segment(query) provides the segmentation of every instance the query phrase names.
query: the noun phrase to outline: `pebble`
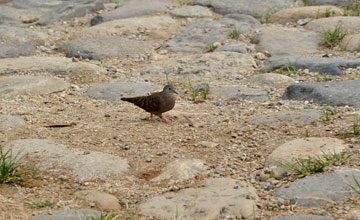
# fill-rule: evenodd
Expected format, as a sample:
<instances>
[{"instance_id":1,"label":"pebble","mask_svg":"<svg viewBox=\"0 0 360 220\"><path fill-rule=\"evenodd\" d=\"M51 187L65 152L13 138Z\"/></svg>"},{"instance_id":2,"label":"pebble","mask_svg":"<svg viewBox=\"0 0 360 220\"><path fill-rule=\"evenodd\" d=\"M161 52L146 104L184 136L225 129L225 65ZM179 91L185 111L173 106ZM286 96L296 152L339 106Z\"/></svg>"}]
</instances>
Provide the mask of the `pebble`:
<instances>
[{"instance_id":1,"label":"pebble","mask_svg":"<svg viewBox=\"0 0 360 220\"><path fill-rule=\"evenodd\" d=\"M218 100L215 104L217 106L225 106L228 104L223 100L222 99Z\"/></svg>"},{"instance_id":2,"label":"pebble","mask_svg":"<svg viewBox=\"0 0 360 220\"><path fill-rule=\"evenodd\" d=\"M267 182L264 184L263 184L262 188L267 191L271 190L272 188L272 187L271 183Z\"/></svg>"}]
</instances>

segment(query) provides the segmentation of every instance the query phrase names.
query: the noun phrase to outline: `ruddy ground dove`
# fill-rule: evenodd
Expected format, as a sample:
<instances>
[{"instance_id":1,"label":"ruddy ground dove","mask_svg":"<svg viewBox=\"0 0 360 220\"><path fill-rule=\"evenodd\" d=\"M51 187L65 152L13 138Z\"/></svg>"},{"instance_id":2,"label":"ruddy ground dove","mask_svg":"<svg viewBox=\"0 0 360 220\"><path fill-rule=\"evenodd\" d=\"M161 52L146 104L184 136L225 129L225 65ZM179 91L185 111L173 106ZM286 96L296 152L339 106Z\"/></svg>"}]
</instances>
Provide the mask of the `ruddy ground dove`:
<instances>
[{"instance_id":1,"label":"ruddy ground dove","mask_svg":"<svg viewBox=\"0 0 360 220\"><path fill-rule=\"evenodd\" d=\"M162 117L162 113L169 111L175 106L176 94L178 94L174 87L171 85L166 85L163 89L163 91L161 92L152 93L151 95L147 96L141 96L129 98L121 98L121 100L126 101L132 103L150 113L150 120L154 120L153 115L156 115L160 117L163 121L168 123L172 121L168 119L163 116Z\"/></svg>"}]
</instances>

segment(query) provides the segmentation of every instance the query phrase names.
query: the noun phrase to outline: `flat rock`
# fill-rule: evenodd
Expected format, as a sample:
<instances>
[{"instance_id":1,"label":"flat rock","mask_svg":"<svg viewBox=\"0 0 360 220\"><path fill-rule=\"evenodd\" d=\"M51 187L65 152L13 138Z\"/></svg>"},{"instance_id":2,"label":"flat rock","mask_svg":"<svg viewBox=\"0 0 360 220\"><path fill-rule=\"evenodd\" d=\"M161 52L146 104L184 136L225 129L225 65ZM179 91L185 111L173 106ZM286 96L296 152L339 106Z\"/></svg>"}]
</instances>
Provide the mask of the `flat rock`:
<instances>
[{"instance_id":1,"label":"flat rock","mask_svg":"<svg viewBox=\"0 0 360 220\"><path fill-rule=\"evenodd\" d=\"M152 92L156 90L163 89L158 86L156 86L146 83L124 83L112 82L114 83L109 83L99 84L89 88L86 94L91 97L97 99L102 99L110 101L120 101L122 97L131 97L144 95L148 95Z\"/></svg>"},{"instance_id":2,"label":"flat rock","mask_svg":"<svg viewBox=\"0 0 360 220\"><path fill-rule=\"evenodd\" d=\"M326 104L338 106L351 105L360 105L360 79L355 80L350 80L330 82L305 82L293 84L288 87L283 95L283 99L300 100L306 100L311 101L322 104Z\"/></svg>"},{"instance_id":3,"label":"flat rock","mask_svg":"<svg viewBox=\"0 0 360 220\"><path fill-rule=\"evenodd\" d=\"M131 56L135 57L142 53L144 53L148 47L143 41L129 40L128 38L115 36L108 36L94 35L96 36L82 37L68 41L59 47L59 50L65 53L67 57L81 57L87 59L94 59L98 60L106 58L114 57Z\"/></svg>"},{"instance_id":4,"label":"flat rock","mask_svg":"<svg viewBox=\"0 0 360 220\"><path fill-rule=\"evenodd\" d=\"M155 177L152 181L159 182L163 181L167 181L168 184L172 184L178 181L182 181L194 178L198 175L202 173L206 168L203 161L202 161L198 159L178 159L168 164L164 169L159 176Z\"/></svg>"},{"instance_id":5,"label":"flat rock","mask_svg":"<svg viewBox=\"0 0 360 220\"><path fill-rule=\"evenodd\" d=\"M318 52L321 41L322 40L320 35L314 32L302 31L292 28L264 28L261 33L259 33L252 39L252 43L256 43L256 50L262 52L266 51L273 55L303 55L312 54Z\"/></svg>"},{"instance_id":6,"label":"flat rock","mask_svg":"<svg viewBox=\"0 0 360 220\"><path fill-rule=\"evenodd\" d=\"M98 25L86 28L78 33L77 34L81 36L97 35L100 36L120 36L124 35L128 36L133 35L140 35L148 37L152 39L162 40L170 38L173 33L179 31L179 25L177 21L167 15L157 15L153 16L139 17L134 17L114 20L102 23Z\"/></svg>"},{"instance_id":7,"label":"flat rock","mask_svg":"<svg viewBox=\"0 0 360 220\"><path fill-rule=\"evenodd\" d=\"M155 63L143 68L140 72L144 74L163 74L166 72L173 74L178 75L184 78L184 75L189 75L200 76L205 79L205 78L209 78L214 79L221 77L222 78L231 76L235 77L236 76L254 71L255 61L251 55L232 52L214 52L212 53L198 54L176 58L169 59Z\"/></svg>"},{"instance_id":8,"label":"flat rock","mask_svg":"<svg viewBox=\"0 0 360 220\"><path fill-rule=\"evenodd\" d=\"M255 189L247 183L229 178L218 178L214 179L207 179L204 188L189 188L181 190L176 193L167 193L153 198L139 205L140 214L150 217L151 216L161 219L173 219L175 213L179 213L183 220L198 220L219 219L221 215L229 215L241 218L242 215L247 216L251 215L258 199Z\"/></svg>"},{"instance_id":9,"label":"flat rock","mask_svg":"<svg viewBox=\"0 0 360 220\"><path fill-rule=\"evenodd\" d=\"M343 74L339 67L344 68L355 68L360 66L360 59L353 60L341 58L333 58L313 57L291 56L275 56L268 59L265 64L261 71L267 72L284 67L289 67L297 69L309 69L310 72L318 72L322 74L337 75L343 75Z\"/></svg>"},{"instance_id":10,"label":"flat rock","mask_svg":"<svg viewBox=\"0 0 360 220\"><path fill-rule=\"evenodd\" d=\"M266 91L262 89L258 89L245 87L241 86L216 86L211 89L210 94L224 99L240 100L244 99L253 100L264 100L268 98L267 95L268 95Z\"/></svg>"},{"instance_id":11,"label":"flat rock","mask_svg":"<svg viewBox=\"0 0 360 220\"><path fill-rule=\"evenodd\" d=\"M299 7L289 8L283 9L275 13L270 16L270 22L275 23L279 23L284 24L288 22L296 22L300 19L311 18L316 19L324 17L333 16L339 16L343 15L343 9L340 8L335 6L327 5L323 5L325 6L313 6Z\"/></svg>"},{"instance_id":12,"label":"flat rock","mask_svg":"<svg viewBox=\"0 0 360 220\"><path fill-rule=\"evenodd\" d=\"M42 215L31 218L28 220L85 220L88 218L93 217L97 217L101 215L101 213L100 212L95 210L80 209L78 210L61 210L53 211L51 215L47 214Z\"/></svg>"},{"instance_id":13,"label":"flat rock","mask_svg":"<svg viewBox=\"0 0 360 220\"><path fill-rule=\"evenodd\" d=\"M26 124L23 118L15 116L9 115L0 115L0 128L8 128L22 126Z\"/></svg>"},{"instance_id":14,"label":"flat rock","mask_svg":"<svg viewBox=\"0 0 360 220\"><path fill-rule=\"evenodd\" d=\"M0 79L0 96L9 95L26 95L24 94L33 95L48 94L50 93L62 91L68 88L70 85L62 79L49 77L33 76L16 76L12 77L8 77Z\"/></svg>"},{"instance_id":15,"label":"flat rock","mask_svg":"<svg viewBox=\"0 0 360 220\"><path fill-rule=\"evenodd\" d=\"M354 180L354 176L358 181L360 178L360 170L356 169L342 169L336 171L332 173L320 175L314 175L301 179L295 181L291 183L290 187L281 186L275 193L275 196L281 197L285 199L289 199L295 200L298 205L309 207L318 206L325 206L329 204L333 204L335 202L339 202L349 197L358 197L359 195L350 188L348 184L356 187L356 184Z\"/></svg>"},{"instance_id":16,"label":"flat rock","mask_svg":"<svg viewBox=\"0 0 360 220\"><path fill-rule=\"evenodd\" d=\"M281 125L294 125L299 127L316 122L323 115L319 111L311 109L302 109L304 110L283 111L277 112L273 112L267 115L260 115L249 119L244 122L255 125L264 125L273 126L277 127Z\"/></svg>"},{"instance_id":17,"label":"flat rock","mask_svg":"<svg viewBox=\"0 0 360 220\"><path fill-rule=\"evenodd\" d=\"M294 3L294 1L290 0L276 1L278 0L224 0L220 1L214 0L195 0L194 4L213 8L214 12L224 15L234 13L251 15L257 18L270 14L274 11L284 8L291 7Z\"/></svg>"},{"instance_id":18,"label":"flat rock","mask_svg":"<svg viewBox=\"0 0 360 220\"><path fill-rule=\"evenodd\" d=\"M37 46L43 44L46 39L47 39L47 35L43 33L38 32L28 29L17 27L12 26L0 25L0 58L8 58L12 57L25 56L29 55L34 52Z\"/></svg>"},{"instance_id":19,"label":"flat rock","mask_svg":"<svg viewBox=\"0 0 360 220\"><path fill-rule=\"evenodd\" d=\"M356 16L338 16L336 17L331 17L316 19L308 23L308 24L304 27L309 30L318 32L323 33L327 31L333 31L336 27L337 25L341 25L342 28L348 31L349 34L360 33L360 29L358 28L360 25L360 17Z\"/></svg>"},{"instance_id":20,"label":"flat rock","mask_svg":"<svg viewBox=\"0 0 360 220\"><path fill-rule=\"evenodd\" d=\"M228 39L230 34L233 30L237 30L240 34L245 33L260 25L260 24L256 19L252 17L247 15L235 14L229 14L215 21L210 20L202 21L191 26L178 33L171 39L163 45L163 49L173 52L203 52L208 50L210 45L216 42L222 42Z\"/></svg>"},{"instance_id":21,"label":"flat rock","mask_svg":"<svg viewBox=\"0 0 360 220\"><path fill-rule=\"evenodd\" d=\"M270 220L334 220L333 218L325 217L326 216L312 215L296 215L292 216L288 216L282 217L271 218Z\"/></svg>"},{"instance_id":22,"label":"flat rock","mask_svg":"<svg viewBox=\"0 0 360 220\"><path fill-rule=\"evenodd\" d=\"M350 51L360 51L360 34L351 34L353 35L349 35L345 36L343 40L341 41L340 45L342 49Z\"/></svg>"},{"instance_id":23,"label":"flat rock","mask_svg":"<svg viewBox=\"0 0 360 220\"><path fill-rule=\"evenodd\" d=\"M277 161L282 162L293 163L297 159L306 159L309 157L314 157L324 155L322 154L336 153L338 154L345 151L349 149L349 146L342 140L334 138L325 137L321 138L315 137L311 137L309 138L301 138L286 142L275 149L268 157L266 162L267 166L279 165Z\"/></svg>"},{"instance_id":24,"label":"flat rock","mask_svg":"<svg viewBox=\"0 0 360 220\"><path fill-rule=\"evenodd\" d=\"M25 139L13 141L5 147L7 148L11 148L15 156L18 152L22 155L26 155L30 157L39 159L39 169L48 171L58 175L65 172L80 181L85 181L101 179L105 179L116 174L120 174L128 169L128 165L127 160L110 154L94 151L87 151L86 155L83 150L69 147L61 144L57 144L49 140L43 139Z\"/></svg>"},{"instance_id":25,"label":"flat rock","mask_svg":"<svg viewBox=\"0 0 360 220\"><path fill-rule=\"evenodd\" d=\"M26 25L47 25L56 21L63 20L67 20L76 17L82 17L88 14L93 13L104 8L104 5L102 1L94 0L85 0L69 1L65 0L51 1L25 0L20 0L16 1L7 1L1 5L0 10L0 17L6 19L2 19L2 23L7 24L23 26Z\"/></svg>"},{"instance_id":26,"label":"flat rock","mask_svg":"<svg viewBox=\"0 0 360 220\"><path fill-rule=\"evenodd\" d=\"M161 14L166 12L168 8L174 6L174 2L167 0L154 0L150 1L146 0L134 0L130 1L124 1L114 10L106 12L91 19L91 25L96 25L108 21L124 18L137 17L147 15Z\"/></svg>"},{"instance_id":27,"label":"flat rock","mask_svg":"<svg viewBox=\"0 0 360 220\"><path fill-rule=\"evenodd\" d=\"M85 190L77 192L76 191L75 196L79 199L84 200L88 203L95 203L96 208L97 208L104 211L113 211L117 210L121 208L119 201L116 197L110 194L97 191L98 190Z\"/></svg>"},{"instance_id":28,"label":"flat rock","mask_svg":"<svg viewBox=\"0 0 360 220\"><path fill-rule=\"evenodd\" d=\"M290 84L295 83L295 80L290 77L281 74L273 73L265 73L263 74L257 74L250 77L244 81L244 82L260 86L268 86L277 88L292 85Z\"/></svg>"},{"instance_id":29,"label":"flat rock","mask_svg":"<svg viewBox=\"0 0 360 220\"><path fill-rule=\"evenodd\" d=\"M240 42L240 43L224 45L217 48L216 49L215 51L218 52L224 51L231 52L243 53L247 53L247 45L244 43Z\"/></svg>"},{"instance_id":30,"label":"flat rock","mask_svg":"<svg viewBox=\"0 0 360 220\"><path fill-rule=\"evenodd\" d=\"M174 16L181 17L211 17L212 15L212 11L209 9L208 8L196 5L194 6L184 5L182 6L169 11L170 14Z\"/></svg>"},{"instance_id":31,"label":"flat rock","mask_svg":"<svg viewBox=\"0 0 360 220\"><path fill-rule=\"evenodd\" d=\"M49 73L58 76L77 74L87 74L96 75L105 74L106 70L94 64L79 61L77 62L73 62L72 59L63 57L20 57L18 58L13 58L1 59L0 66L0 75L6 75L20 73L18 72L25 73L23 72L32 73Z\"/></svg>"},{"instance_id":32,"label":"flat rock","mask_svg":"<svg viewBox=\"0 0 360 220\"><path fill-rule=\"evenodd\" d=\"M343 6L347 6L353 3L355 1L351 0L311 0L311 5L332 5Z\"/></svg>"}]
</instances>

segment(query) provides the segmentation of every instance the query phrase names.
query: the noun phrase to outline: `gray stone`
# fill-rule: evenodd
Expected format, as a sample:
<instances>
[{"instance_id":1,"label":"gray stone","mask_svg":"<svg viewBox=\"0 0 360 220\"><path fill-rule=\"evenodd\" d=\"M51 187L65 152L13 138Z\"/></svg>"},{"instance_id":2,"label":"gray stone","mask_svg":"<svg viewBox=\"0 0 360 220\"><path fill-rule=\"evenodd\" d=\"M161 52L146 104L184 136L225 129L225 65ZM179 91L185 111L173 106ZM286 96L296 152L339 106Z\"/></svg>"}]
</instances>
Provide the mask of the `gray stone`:
<instances>
[{"instance_id":1,"label":"gray stone","mask_svg":"<svg viewBox=\"0 0 360 220\"><path fill-rule=\"evenodd\" d=\"M233 30L237 30L241 33L245 33L254 28L259 26L260 24L256 19L252 17L247 15L235 14L229 14L215 21L210 20L202 21L189 27L177 34L174 37L164 44L163 49L174 52L203 52L209 50L209 45L218 42L222 42L229 38L228 36Z\"/></svg>"},{"instance_id":2,"label":"gray stone","mask_svg":"<svg viewBox=\"0 0 360 220\"><path fill-rule=\"evenodd\" d=\"M112 83L109 83L99 84L92 87L87 91L87 95L93 98L98 99L102 99L110 101L120 101L122 97L131 97L136 96L147 95L156 90L163 89L158 86L154 86L150 84L146 83L121 83L116 82Z\"/></svg>"},{"instance_id":3,"label":"gray stone","mask_svg":"<svg viewBox=\"0 0 360 220\"><path fill-rule=\"evenodd\" d=\"M289 216L281 217L271 218L271 220L335 220L332 218L323 216L313 215L295 215L293 216Z\"/></svg>"},{"instance_id":4,"label":"gray stone","mask_svg":"<svg viewBox=\"0 0 360 220\"><path fill-rule=\"evenodd\" d=\"M179 17L211 17L212 15L212 11L209 9L205 7L199 6L191 6L185 5L174 9L168 12L171 14L171 15Z\"/></svg>"},{"instance_id":5,"label":"gray stone","mask_svg":"<svg viewBox=\"0 0 360 220\"><path fill-rule=\"evenodd\" d=\"M262 32L258 34L252 39L252 43L256 43L256 50L262 52L266 51L273 55L304 55L316 53L319 49L319 45L322 41L321 36L317 33L313 32L301 31L291 28L264 28Z\"/></svg>"},{"instance_id":6,"label":"gray stone","mask_svg":"<svg viewBox=\"0 0 360 220\"><path fill-rule=\"evenodd\" d=\"M331 17L316 19L308 23L305 27L306 29L318 32L323 33L327 31L332 31L339 25L350 34L360 33L360 29L358 28L360 25L360 17L358 16L338 16L334 17Z\"/></svg>"},{"instance_id":7,"label":"gray stone","mask_svg":"<svg viewBox=\"0 0 360 220\"><path fill-rule=\"evenodd\" d=\"M153 179L151 180L157 182L166 181L167 184L173 184L178 181L182 181L195 178L198 175L205 171L206 167L204 164L204 162L198 159L179 159L169 163L161 173L161 174Z\"/></svg>"},{"instance_id":8,"label":"gray stone","mask_svg":"<svg viewBox=\"0 0 360 220\"><path fill-rule=\"evenodd\" d=\"M141 41L131 40L123 37L113 36L108 36L94 35L96 36L83 37L72 40L66 42L61 46L60 46L59 50L65 53L69 57L80 57L90 59L94 59L98 60L111 57L132 56L134 57L140 54L145 52L148 47L145 43Z\"/></svg>"},{"instance_id":9,"label":"gray stone","mask_svg":"<svg viewBox=\"0 0 360 220\"><path fill-rule=\"evenodd\" d=\"M23 118L15 116L9 115L0 115L0 128L9 128L14 127L21 126L25 125L25 122Z\"/></svg>"},{"instance_id":10,"label":"gray stone","mask_svg":"<svg viewBox=\"0 0 360 220\"><path fill-rule=\"evenodd\" d=\"M261 86L268 86L277 88L280 87L288 86L293 83L295 83L295 80L290 77L281 74L271 73L266 73L262 74L257 74L250 77L244 81L244 82Z\"/></svg>"},{"instance_id":11,"label":"gray stone","mask_svg":"<svg viewBox=\"0 0 360 220\"><path fill-rule=\"evenodd\" d=\"M91 25L95 25L99 24L103 22L119 19L123 18L136 17L144 15L151 15L166 12L168 8L174 6L174 3L168 0L154 0L150 1L146 0L134 0L130 1L122 1L118 8L112 11L104 13L95 17L91 19Z\"/></svg>"},{"instance_id":12,"label":"gray stone","mask_svg":"<svg viewBox=\"0 0 360 220\"><path fill-rule=\"evenodd\" d=\"M210 94L219 97L226 99L239 100L243 99L256 100L263 100L267 99L267 93L265 90L259 89L250 88L239 86L217 86L212 89Z\"/></svg>"},{"instance_id":13,"label":"gray stone","mask_svg":"<svg viewBox=\"0 0 360 220\"><path fill-rule=\"evenodd\" d=\"M311 109L302 109L304 110L283 111L277 112L273 112L267 115L261 115L254 117L250 118L244 122L251 124L258 125L264 125L273 126L277 127L282 124L291 125L295 125L301 127L307 124L309 124L318 121L321 116L322 115L320 111L315 110Z\"/></svg>"},{"instance_id":14,"label":"gray stone","mask_svg":"<svg viewBox=\"0 0 360 220\"><path fill-rule=\"evenodd\" d=\"M13 77L8 77L0 79L0 96L9 95L26 95L24 94L32 95L47 94L62 91L66 89L70 86L68 83L61 79L57 78L44 77L38 76L15 76Z\"/></svg>"},{"instance_id":15,"label":"gray stone","mask_svg":"<svg viewBox=\"0 0 360 220\"><path fill-rule=\"evenodd\" d=\"M293 84L287 88L283 96L284 99L299 100L304 100L313 101L322 104L326 104L338 106L351 105L360 105L360 79L356 80L350 80L330 82L305 82Z\"/></svg>"},{"instance_id":16,"label":"gray stone","mask_svg":"<svg viewBox=\"0 0 360 220\"><path fill-rule=\"evenodd\" d=\"M308 0L309 4L314 5L332 5L343 6L347 6L351 4L352 3L354 3L358 0Z\"/></svg>"},{"instance_id":17,"label":"gray stone","mask_svg":"<svg viewBox=\"0 0 360 220\"><path fill-rule=\"evenodd\" d=\"M286 8L290 7L294 4L294 0L285 0L281 1L273 0L224 0L220 1L216 0L196 0L193 4L200 5L210 7L217 13L225 15L226 14L236 13L241 14L247 14L259 18L282 8Z\"/></svg>"},{"instance_id":18,"label":"gray stone","mask_svg":"<svg viewBox=\"0 0 360 220\"><path fill-rule=\"evenodd\" d=\"M82 17L88 14L93 13L104 8L102 1L98 0L83 0L69 1L65 0L53 1L24 0L19 0L17 1L9 1L6 3L1 5L0 10L0 23L16 25L47 25L53 22L61 20L67 20L76 17Z\"/></svg>"},{"instance_id":19,"label":"gray stone","mask_svg":"<svg viewBox=\"0 0 360 220\"><path fill-rule=\"evenodd\" d=\"M285 199L290 199L295 200L298 205L309 207L316 206L325 206L334 202L338 202L342 201L347 197L359 197L359 194L355 193L349 186L350 185L357 187L353 177L359 180L360 178L360 170L354 169L343 169L341 170L337 170L332 173L320 175L315 175L304 178L291 183L290 187L281 186L275 193L275 196L281 197Z\"/></svg>"},{"instance_id":20,"label":"gray stone","mask_svg":"<svg viewBox=\"0 0 360 220\"><path fill-rule=\"evenodd\" d=\"M218 219L223 215L228 215L235 216L239 218L243 215L249 217L252 213L254 207L256 210L256 201L258 201L258 197L254 188L245 182L240 181L229 178L219 178L215 179L207 179L204 188L190 188L181 190L176 193L167 193L153 198L139 205L139 209L142 215L148 216L152 216L159 219L173 219L175 213L178 213L180 217L181 215L183 220L199 220Z\"/></svg>"},{"instance_id":21,"label":"gray stone","mask_svg":"<svg viewBox=\"0 0 360 220\"><path fill-rule=\"evenodd\" d=\"M352 34L354 35L349 35L345 36L345 38L341 41L340 45L342 49L350 51L360 51L360 34Z\"/></svg>"},{"instance_id":22,"label":"gray stone","mask_svg":"<svg viewBox=\"0 0 360 220\"><path fill-rule=\"evenodd\" d=\"M62 210L54 211L51 215L47 214L42 215L31 218L28 220L86 220L90 217L97 217L101 215L102 214L98 211L94 210L78 209L80 210Z\"/></svg>"},{"instance_id":23,"label":"gray stone","mask_svg":"<svg viewBox=\"0 0 360 220\"><path fill-rule=\"evenodd\" d=\"M43 139L25 139L21 140L17 140L10 143L6 146L6 150L11 148L14 154L26 155L31 158L40 158L39 165L39 169L54 173L55 174L61 174L65 172L71 175L76 179L80 181L85 181L101 179L105 179L112 175L124 173L128 168L127 160L110 154L96 151L89 151L85 155L83 150L68 147L64 145L55 143L49 140ZM46 160L42 159L46 157Z\"/></svg>"},{"instance_id":24,"label":"gray stone","mask_svg":"<svg viewBox=\"0 0 360 220\"><path fill-rule=\"evenodd\" d=\"M48 35L42 33L27 29L23 28L3 25L0 25L0 58L16 57L21 56L25 56L29 55L35 51L35 47L39 45L43 44Z\"/></svg>"},{"instance_id":25,"label":"gray stone","mask_svg":"<svg viewBox=\"0 0 360 220\"><path fill-rule=\"evenodd\" d=\"M232 44L221 46L215 49L217 50L214 51L218 52L223 51L233 52L242 53L247 53L247 45L244 43L238 43L236 44Z\"/></svg>"},{"instance_id":26,"label":"gray stone","mask_svg":"<svg viewBox=\"0 0 360 220\"><path fill-rule=\"evenodd\" d=\"M73 62L72 59L63 57L18 57L20 58L15 58L1 59L0 66L0 75L4 75L15 74L19 72L34 73L50 73L54 75L59 76L77 74L83 75L84 74L96 75L105 74L106 70L94 64L83 62Z\"/></svg>"},{"instance_id":27,"label":"gray stone","mask_svg":"<svg viewBox=\"0 0 360 220\"><path fill-rule=\"evenodd\" d=\"M214 104L217 106L226 106L227 104L228 103L220 99Z\"/></svg>"},{"instance_id":28,"label":"gray stone","mask_svg":"<svg viewBox=\"0 0 360 220\"><path fill-rule=\"evenodd\" d=\"M346 68L355 68L360 66L360 59L351 60L347 59L339 58L334 58L312 57L290 56L275 56L270 58L265 64L261 71L266 72L272 71L284 67L289 67L297 69L307 69L312 72L318 72L322 74L337 75L343 75L343 74L339 67Z\"/></svg>"},{"instance_id":29,"label":"gray stone","mask_svg":"<svg viewBox=\"0 0 360 220\"><path fill-rule=\"evenodd\" d=\"M84 190L82 191L76 192L75 195L78 199L84 200L89 203L93 202L98 209L106 211L113 211L117 210L121 208L119 201L116 197L110 194L101 192L96 190Z\"/></svg>"}]
</instances>

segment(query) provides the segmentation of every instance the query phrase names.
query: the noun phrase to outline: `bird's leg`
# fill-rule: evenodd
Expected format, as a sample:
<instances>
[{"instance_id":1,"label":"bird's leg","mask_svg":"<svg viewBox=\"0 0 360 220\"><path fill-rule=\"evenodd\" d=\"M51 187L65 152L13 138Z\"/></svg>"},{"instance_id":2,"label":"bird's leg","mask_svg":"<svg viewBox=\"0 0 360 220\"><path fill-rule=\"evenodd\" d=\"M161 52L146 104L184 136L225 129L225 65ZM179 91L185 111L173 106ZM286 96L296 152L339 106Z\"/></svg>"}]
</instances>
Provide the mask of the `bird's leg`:
<instances>
[{"instance_id":1,"label":"bird's leg","mask_svg":"<svg viewBox=\"0 0 360 220\"><path fill-rule=\"evenodd\" d=\"M160 118L166 123L171 123L172 121L164 117L165 116L160 115Z\"/></svg>"},{"instance_id":2,"label":"bird's leg","mask_svg":"<svg viewBox=\"0 0 360 220\"><path fill-rule=\"evenodd\" d=\"M149 120L154 121L155 120L152 113L151 114L149 118Z\"/></svg>"}]
</instances>

